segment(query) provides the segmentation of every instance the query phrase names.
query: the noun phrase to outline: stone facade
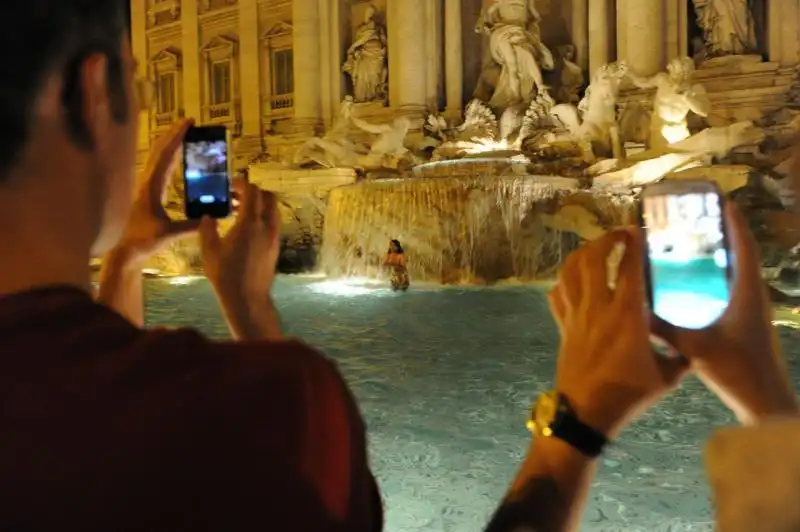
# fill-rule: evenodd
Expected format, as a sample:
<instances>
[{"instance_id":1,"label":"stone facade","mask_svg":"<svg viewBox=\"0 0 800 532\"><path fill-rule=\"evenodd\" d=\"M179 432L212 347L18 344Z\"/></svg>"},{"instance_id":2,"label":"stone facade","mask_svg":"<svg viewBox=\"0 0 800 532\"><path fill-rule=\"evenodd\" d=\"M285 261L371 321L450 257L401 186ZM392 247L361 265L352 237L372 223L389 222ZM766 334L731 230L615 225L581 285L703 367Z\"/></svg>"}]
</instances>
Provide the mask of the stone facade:
<instances>
[{"instance_id":1,"label":"stone facade","mask_svg":"<svg viewBox=\"0 0 800 532\"><path fill-rule=\"evenodd\" d=\"M689 56L698 61L694 79L707 93L711 111L689 127L695 132L709 125L721 129L744 119L769 127L769 142L739 150L731 163L770 168L781 162L765 152L781 155L800 127L799 113L800 0L501 0L169 0L131 0L133 47L141 68L139 75L155 84L154 106L142 114L139 147L143 159L153 140L179 116L191 116L201 124L224 124L230 129L233 167L259 166L259 182L280 192L287 198L286 227L298 227L307 247L318 248L327 193L333 188L357 180L352 169L288 170L297 151L310 137L332 135L346 96L354 96L352 116L372 124L389 124L401 117L411 120L405 145L419 155L426 118L434 115L458 124L482 83L491 82L491 61L509 50L491 50L492 31L482 33L476 29L491 5L501 3L504 15L537 12L527 17L545 49L556 52L569 44L572 79L579 68L588 82L607 63L625 64L632 77L647 78L665 70L671 61ZM747 11L755 35L747 55L708 58L702 44L711 38L702 29L698 10L711 7ZM652 113L653 91L636 87L628 80L622 81L616 101L622 140L632 140ZM555 91L561 78L557 67L548 69L539 54L545 85ZM356 79L370 80L365 87L354 91ZM356 92L369 95L374 87L376 98L361 98Z\"/></svg>"},{"instance_id":2,"label":"stone facade","mask_svg":"<svg viewBox=\"0 0 800 532\"><path fill-rule=\"evenodd\" d=\"M359 116L386 121L400 113L419 120L429 111L459 118L480 77L488 53L488 39L473 30L481 10L494 0L207 0L131 0L134 51L141 64L140 75L154 81L155 106L142 116L140 148L146 150L154 137L180 115L190 116L202 123L223 123L231 129L236 166L244 166L267 153L271 158L287 159L304 139L329 127L337 114L339 102L353 91L351 80L341 69L368 8L376 13L376 24L385 28L389 90L382 101L356 104ZM637 75L648 76L664 70L670 59L693 55L698 33L694 3L678 0L537 0L532 3L539 12L542 41L552 50L567 43L575 46L575 61L584 71L586 80L603 64L623 59ZM708 87L715 108L709 125L723 125L779 108L792 98L800 43L800 0L749 2L761 6L756 21L760 59L729 65L710 64L699 69L697 78ZM623 89L622 103L649 100L643 91Z\"/></svg>"}]
</instances>

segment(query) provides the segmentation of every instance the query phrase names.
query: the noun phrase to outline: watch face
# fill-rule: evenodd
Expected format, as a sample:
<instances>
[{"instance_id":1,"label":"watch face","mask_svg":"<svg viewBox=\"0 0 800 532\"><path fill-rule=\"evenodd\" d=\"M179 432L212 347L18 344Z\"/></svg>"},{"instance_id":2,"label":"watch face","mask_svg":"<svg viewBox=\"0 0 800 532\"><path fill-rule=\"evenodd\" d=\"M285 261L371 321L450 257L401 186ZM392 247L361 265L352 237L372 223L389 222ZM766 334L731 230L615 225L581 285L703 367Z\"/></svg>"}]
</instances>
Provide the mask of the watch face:
<instances>
[{"instance_id":1,"label":"watch face","mask_svg":"<svg viewBox=\"0 0 800 532\"><path fill-rule=\"evenodd\" d=\"M546 394L542 394L537 402L534 414L534 420L539 432L545 436L550 436L552 432L551 426L556 417L558 406L558 398L556 393L552 392Z\"/></svg>"}]
</instances>

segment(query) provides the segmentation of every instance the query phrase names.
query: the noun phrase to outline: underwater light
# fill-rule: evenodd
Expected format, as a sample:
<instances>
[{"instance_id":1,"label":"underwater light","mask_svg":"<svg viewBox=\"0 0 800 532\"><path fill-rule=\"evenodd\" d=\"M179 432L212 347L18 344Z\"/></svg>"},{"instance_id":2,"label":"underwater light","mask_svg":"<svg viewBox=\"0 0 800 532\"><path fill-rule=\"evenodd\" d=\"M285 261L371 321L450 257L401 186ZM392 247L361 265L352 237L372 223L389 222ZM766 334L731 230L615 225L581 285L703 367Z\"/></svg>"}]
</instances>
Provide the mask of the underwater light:
<instances>
[{"instance_id":1,"label":"underwater light","mask_svg":"<svg viewBox=\"0 0 800 532\"><path fill-rule=\"evenodd\" d=\"M315 292L321 294L340 296L355 296L373 293L377 288L384 287L386 283L372 279L364 278L347 278L320 282L309 285L310 289Z\"/></svg>"},{"instance_id":2,"label":"underwater light","mask_svg":"<svg viewBox=\"0 0 800 532\"><path fill-rule=\"evenodd\" d=\"M202 276L179 276L173 277L168 279L169 284L175 286L184 286L192 284L203 278Z\"/></svg>"}]
</instances>

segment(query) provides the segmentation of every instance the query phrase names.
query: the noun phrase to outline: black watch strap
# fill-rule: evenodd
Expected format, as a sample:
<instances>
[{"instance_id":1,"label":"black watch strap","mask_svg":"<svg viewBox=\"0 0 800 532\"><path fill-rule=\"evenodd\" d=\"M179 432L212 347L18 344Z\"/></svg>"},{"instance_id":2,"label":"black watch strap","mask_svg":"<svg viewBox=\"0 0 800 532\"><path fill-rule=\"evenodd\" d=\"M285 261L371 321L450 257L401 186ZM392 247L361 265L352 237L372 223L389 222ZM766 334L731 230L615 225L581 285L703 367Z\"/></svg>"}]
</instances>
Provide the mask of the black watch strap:
<instances>
[{"instance_id":1,"label":"black watch strap","mask_svg":"<svg viewBox=\"0 0 800 532\"><path fill-rule=\"evenodd\" d=\"M568 411L561 410L554 421L551 427L552 431L552 435L564 441L583 454L593 458L599 456L608 443L607 438L600 432L584 424L572 413Z\"/></svg>"}]
</instances>

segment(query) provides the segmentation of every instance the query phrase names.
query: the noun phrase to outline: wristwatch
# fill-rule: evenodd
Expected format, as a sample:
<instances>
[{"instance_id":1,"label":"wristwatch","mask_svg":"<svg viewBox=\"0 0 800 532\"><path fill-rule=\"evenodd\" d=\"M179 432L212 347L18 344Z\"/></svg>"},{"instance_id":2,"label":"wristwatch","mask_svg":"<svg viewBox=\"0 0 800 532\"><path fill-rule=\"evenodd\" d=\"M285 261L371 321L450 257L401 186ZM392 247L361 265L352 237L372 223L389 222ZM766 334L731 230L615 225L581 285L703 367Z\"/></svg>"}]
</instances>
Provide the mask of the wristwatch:
<instances>
[{"instance_id":1,"label":"wristwatch","mask_svg":"<svg viewBox=\"0 0 800 532\"><path fill-rule=\"evenodd\" d=\"M571 406L566 396L555 391L551 391L540 395L533 407L527 425L528 429L537 436L546 437L555 437L565 442L586 456L593 458L599 456L608 442L605 435L580 421Z\"/></svg>"}]
</instances>

